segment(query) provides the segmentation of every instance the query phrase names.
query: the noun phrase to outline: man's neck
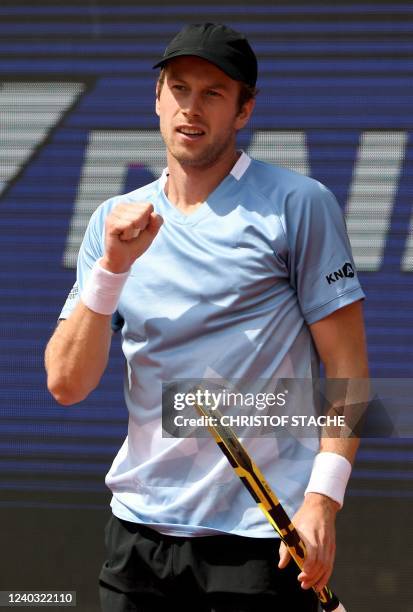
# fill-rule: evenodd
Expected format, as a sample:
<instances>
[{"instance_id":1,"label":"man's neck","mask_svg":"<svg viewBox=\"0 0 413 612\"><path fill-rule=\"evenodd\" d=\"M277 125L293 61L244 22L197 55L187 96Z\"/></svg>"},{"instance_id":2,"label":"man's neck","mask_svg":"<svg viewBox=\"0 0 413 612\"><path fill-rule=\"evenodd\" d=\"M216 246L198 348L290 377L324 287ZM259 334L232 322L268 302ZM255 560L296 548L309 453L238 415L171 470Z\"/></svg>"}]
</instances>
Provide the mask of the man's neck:
<instances>
[{"instance_id":1,"label":"man's neck","mask_svg":"<svg viewBox=\"0 0 413 612\"><path fill-rule=\"evenodd\" d=\"M168 154L168 177L165 187L165 192L169 200L173 204L180 210L186 214L190 214L196 210L207 198L230 172L233 167L240 156L240 153L234 150L232 155L227 156L223 159L216 162L213 166L200 168L182 164Z\"/></svg>"}]
</instances>

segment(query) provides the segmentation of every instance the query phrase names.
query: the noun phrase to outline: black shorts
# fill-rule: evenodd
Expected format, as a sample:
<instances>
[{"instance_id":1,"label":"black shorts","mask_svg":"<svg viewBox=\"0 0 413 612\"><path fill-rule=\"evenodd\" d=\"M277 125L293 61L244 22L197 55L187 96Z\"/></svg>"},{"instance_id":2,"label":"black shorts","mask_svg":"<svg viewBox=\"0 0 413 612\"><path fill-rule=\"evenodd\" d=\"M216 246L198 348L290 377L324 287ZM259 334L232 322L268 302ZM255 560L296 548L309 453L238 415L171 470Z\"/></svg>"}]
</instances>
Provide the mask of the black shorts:
<instances>
[{"instance_id":1,"label":"black shorts","mask_svg":"<svg viewBox=\"0 0 413 612\"><path fill-rule=\"evenodd\" d=\"M279 569L278 539L259 539L230 535L199 537L179 537L164 535L148 527L122 520L112 515L105 529L105 539L108 556L99 575L101 605L104 612L144 612L175 609L195 612L277 612L318 612L318 599L312 589L303 591L297 578L298 569L292 560L284 570Z\"/></svg>"}]
</instances>

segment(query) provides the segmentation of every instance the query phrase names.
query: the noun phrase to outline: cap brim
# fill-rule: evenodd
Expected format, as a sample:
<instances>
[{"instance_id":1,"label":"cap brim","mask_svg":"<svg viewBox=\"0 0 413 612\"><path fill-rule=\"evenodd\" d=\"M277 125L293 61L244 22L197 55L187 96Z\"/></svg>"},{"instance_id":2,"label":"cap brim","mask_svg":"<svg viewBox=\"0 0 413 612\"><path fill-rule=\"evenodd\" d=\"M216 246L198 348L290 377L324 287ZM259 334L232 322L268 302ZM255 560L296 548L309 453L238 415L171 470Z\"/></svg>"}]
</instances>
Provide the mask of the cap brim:
<instances>
[{"instance_id":1,"label":"cap brim","mask_svg":"<svg viewBox=\"0 0 413 612\"><path fill-rule=\"evenodd\" d=\"M244 81L246 78L231 65L229 65L220 58L215 56L214 55L203 50L195 50L191 51L187 50L181 50L172 53L164 58L152 67L153 69L164 66L170 60L176 57L189 56L196 56L211 62L219 68L232 79L240 81Z\"/></svg>"}]
</instances>

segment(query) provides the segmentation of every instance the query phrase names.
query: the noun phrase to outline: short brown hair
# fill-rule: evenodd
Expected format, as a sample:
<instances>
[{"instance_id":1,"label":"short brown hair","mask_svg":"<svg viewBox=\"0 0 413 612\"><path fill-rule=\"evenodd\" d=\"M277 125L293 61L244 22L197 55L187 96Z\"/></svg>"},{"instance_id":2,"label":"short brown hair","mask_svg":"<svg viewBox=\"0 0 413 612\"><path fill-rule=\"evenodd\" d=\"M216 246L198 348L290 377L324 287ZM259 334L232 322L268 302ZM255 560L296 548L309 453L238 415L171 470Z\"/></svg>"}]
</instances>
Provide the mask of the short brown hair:
<instances>
[{"instance_id":1,"label":"short brown hair","mask_svg":"<svg viewBox=\"0 0 413 612\"><path fill-rule=\"evenodd\" d=\"M259 90L255 87L248 84L242 81L239 81L241 85L238 98L238 112L240 112L245 104L250 100L256 97ZM157 96L159 97L162 88L165 80L165 73L166 75L165 67L162 67L158 78L157 85Z\"/></svg>"}]
</instances>

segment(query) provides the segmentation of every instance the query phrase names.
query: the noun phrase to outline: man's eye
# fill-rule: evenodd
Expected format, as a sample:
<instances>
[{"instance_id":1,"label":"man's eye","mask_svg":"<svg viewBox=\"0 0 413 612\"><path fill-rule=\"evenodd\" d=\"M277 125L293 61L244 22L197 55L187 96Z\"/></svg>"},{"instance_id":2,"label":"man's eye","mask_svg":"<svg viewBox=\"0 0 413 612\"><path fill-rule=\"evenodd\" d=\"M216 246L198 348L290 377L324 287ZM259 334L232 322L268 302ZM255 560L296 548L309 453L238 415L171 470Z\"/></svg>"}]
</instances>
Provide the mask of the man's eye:
<instances>
[{"instance_id":1,"label":"man's eye","mask_svg":"<svg viewBox=\"0 0 413 612\"><path fill-rule=\"evenodd\" d=\"M213 90L209 90L207 93L208 96L215 97L219 96L219 93L218 92Z\"/></svg>"},{"instance_id":2,"label":"man's eye","mask_svg":"<svg viewBox=\"0 0 413 612\"><path fill-rule=\"evenodd\" d=\"M176 91L181 91L185 90L185 86L181 85L173 85L173 89L178 90Z\"/></svg>"}]
</instances>

